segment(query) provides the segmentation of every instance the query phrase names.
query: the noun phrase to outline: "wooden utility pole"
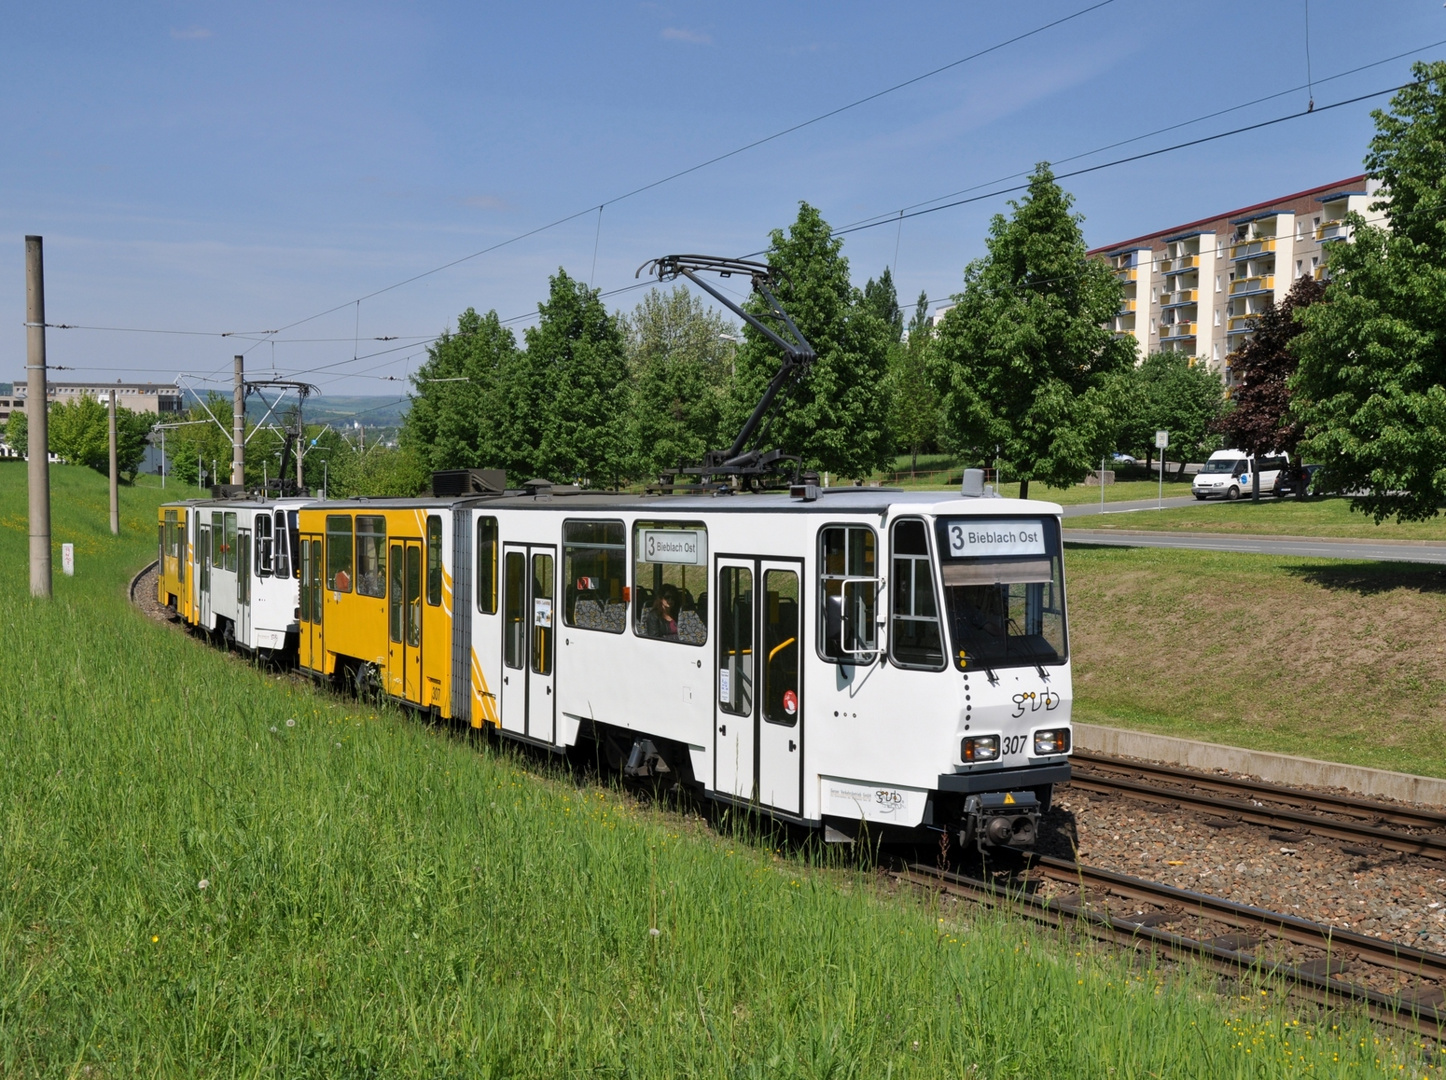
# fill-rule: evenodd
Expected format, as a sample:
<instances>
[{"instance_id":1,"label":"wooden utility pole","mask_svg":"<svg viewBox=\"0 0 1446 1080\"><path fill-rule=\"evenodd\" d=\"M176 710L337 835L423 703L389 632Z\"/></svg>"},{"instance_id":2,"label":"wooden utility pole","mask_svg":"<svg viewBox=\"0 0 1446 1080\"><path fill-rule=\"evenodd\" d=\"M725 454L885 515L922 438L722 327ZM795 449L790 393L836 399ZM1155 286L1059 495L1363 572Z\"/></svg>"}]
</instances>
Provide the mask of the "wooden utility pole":
<instances>
[{"instance_id":1,"label":"wooden utility pole","mask_svg":"<svg viewBox=\"0 0 1446 1080\"><path fill-rule=\"evenodd\" d=\"M116 407L116 392L112 388L109 392L109 485L110 507L110 528L113 535L118 536L120 531L118 484L117 414Z\"/></svg>"},{"instance_id":2,"label":"wooden utility pole","mask_svg":"<svg viewBox=\"0 0 1446 1080\"><path fill-rule=\"evenodd\" d=\"M244 435L245 407L244 358L237 354L234 358L233 393L233 455L231 484L244 486Z\"/></svg>"},{"instance_id":3,"label":"wooden utility pole","mask_svg":"<svg viewBox=\"0 0 1446 1080\"><path fill-rule=\"evenodd\" d=\"M48 403L42 237L28 235L25 239L26 254L27 399L30 592L33 596L50 597L52 592L51 530L48 461Z\"/></svg>"}]
</instances>

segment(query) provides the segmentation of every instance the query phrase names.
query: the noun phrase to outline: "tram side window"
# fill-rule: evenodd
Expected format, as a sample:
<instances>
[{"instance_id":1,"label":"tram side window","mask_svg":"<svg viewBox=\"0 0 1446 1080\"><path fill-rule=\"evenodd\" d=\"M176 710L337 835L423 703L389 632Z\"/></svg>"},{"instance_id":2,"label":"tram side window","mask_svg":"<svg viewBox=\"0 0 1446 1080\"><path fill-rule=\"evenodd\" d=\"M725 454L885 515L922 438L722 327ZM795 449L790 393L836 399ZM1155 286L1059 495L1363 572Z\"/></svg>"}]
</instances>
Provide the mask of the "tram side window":
<instances>
[{"instance_id":1,"label":"tram side window","mask_svg":"<svg viewBox=\"0 0 1446 1080\"><path fill-rule=\"evenodd\" d=\"M273 555L271 525L271 517L267 511L255 515L254 530L255 570L258 577L270 576L273 566Z\"/></svg>"},{"instance_id":2,"label":"tram side window","mask_svg":"<svg viewBox=\"0 0 1446 1080\"><path fill-rule=\"evenodd\" d=\"M328 515L326 519L326 576L327 588L333 592L346 593L351 592L351 580L353 569L353 533L352 518L348 515Z\"/></svg>"},{"instance_id":3,"label":"tram side window","mask_svg":"<svg viewBox=\"0 0 1446 1080\"><path fill-rule=\"evenodd\" d=\"M379 598L386 596L386 520L384 516L358 515L355 522L356 542L356 592L360 595Z\"/></svg>"},{"instance_id":4,"label":"tram side window","mask_svg":"<svg viewBox=\"0 0 1446 1080\"><path fill-rule=\"evenodd\" d=\"M214 568L224 568L225 551L224 546L224 532L223 513L214 511L211 515L210 541L211 545L211 563Z\"/></svg>"},{"instance_id":5,"label":"tram side window","mask_svg":"<svg viewBox=\"0 0 1446 1080\"><path fill-rule=\"evenodd\" d=\"M312 622L312 592L312 584L310 572L310 563L309 546L304 546L301 553L302 573L300 584L300 596L299 617L301 621Z\"/></svg>"},{"instance_id":6,"label":"tram side window","mask_svg":"<svg viewBox=\"0 0 1446 1080\"><path fill-rule=\"evenodd\" d=\"M707 603L708 541L706 526L701 522L639 523L634 526L634 566L632 619L635 635L701 647L707 642Z\"/></svg>"},{"instance_id":7,"label":"tram side window","mask_svg":"<svg viewBox=\"0 0 1446 1080\"><path fill-rule=\"evenodd\" d=\"M478 519L477 530L477 591L479 612L486 614L495 614L497 609L498 563L498 523L495 517L483 517Z\"/></svg>"},{"instance_id":8,"label":"tram side window","mask_svg":"<svg viewBox=\"0 0 1446 1080\"><path fill-rule=\"evenodd\" d=\"M764 591L765 601L763 633L763 717L767 722L789 726L797 724L799 709L799 674L800 592L798 575L791 571L769 570L764 572Z\"/></svg>"},{"instance_id":9,"label":"tram side window","mask_svg":"<svg viewBox=\"0 0 1446 1080\"><path fill-rule=\"evenodd\" d=\"M820 530L819 547L819 652L824 659L844 663L871 663L877 646L876 600L878 585L875 533L867 526L831 526Z\"/></svg>"},{"instance_id":10,"label":"tram side window","mask_svg":"<svg viewBox=\"0 0 1446 1080\"><path fill-rule=\"evenodd\" d=\"M436 515L428 515L427 520L427 564L426 568L427 588L427 602L429 606L440 606L442 597L443 570L442 519Z\"/></svg>"},{"instance_id":11,"label":"tram side window","mask_svg":"<svg viewBox=\"0 0 1446 1080\"><path fill-rule=\"evenodd\" d=\"M524 607L527 595L526 582L526 560L523 552L507 552L506 557L506 579L504 591L504 662L507 667L517 669L522 667L528 625L524 621Z\"/></svg>"},{"instance_id":12,"label":"tram side window","mask_svg":"<svg viewBox=\"0 0 1446 1080\"><path fill-rule=\"evenodd\" d=\"M624 524L620 521L563 521L564 593L563 616L567 626L621 634L627 624L627 604L624 595L627 578L626 537Z\"/></svg>"},{"instance_id":13,"label":"tram side window","mask_svg":"<svg viewBox=\"0 0 1446 1080\"><path fill-rule=\"evenodd\" d=\"M276 576L281 577L289 576L289 566L286 522L285 511L277 510L274 516L274 571Z\"/></svg>"},{"instance_id":14,"label":"tram side window","mask_svg":"<svg viewBox=\"0 0 1446 1080\"><path fill-rule=\"evenodd\" d=\"M225 512L224 517L225 569L232 572L236 572L238 568L237 557L238 548L237 533L237 514L233 512Z\"/></svg>"},{"instance_id":15,"label":"tram side window","mask_svg":"<svg viewBox=\"0 0 1446 1080\"><path fill-rule=\"evenodd\" d=\"M933 584L926 530L923 521L905 520L894 524L892 535L891 619L889 649L891 659L900 667L939 670L945 666L936 598Z\"/></svg>"}]
</instances>

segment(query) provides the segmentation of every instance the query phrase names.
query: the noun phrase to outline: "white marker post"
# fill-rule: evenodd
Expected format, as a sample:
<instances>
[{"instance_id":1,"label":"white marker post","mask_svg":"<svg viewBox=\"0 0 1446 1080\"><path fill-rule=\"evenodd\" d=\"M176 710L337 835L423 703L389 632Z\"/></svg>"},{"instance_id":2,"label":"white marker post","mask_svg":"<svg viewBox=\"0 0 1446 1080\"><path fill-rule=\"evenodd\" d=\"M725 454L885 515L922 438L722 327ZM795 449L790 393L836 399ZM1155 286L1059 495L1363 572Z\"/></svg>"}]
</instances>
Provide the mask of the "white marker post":
<instances>
[{"instance_id":1,"label":"white marker post","mask_svg":"<svg viewBox=\"0 0 1446 1080\"><path fill-rule=\"evenodd\" d=\"M1169 433L1165 430L1158 430L1155 434L1155 445L1161 452L1159 456L1159 489L1157 499L1157 509L1163 510L1163 485L1164 455L1163 451L1167 449L1169 444Z\"/></svg>"},{"instance_id":2,"label":"white marker post","mask_svg":"<svg viewBox=\"0 0 1446 1080\"><path fill-rule=\"evenodd\" d=\"M74 543L65 543L60 546L62 546L62 567L64 575L69 576L74 576L75 567L74 552Z\"/></svg>"},{"instance_id":3,"label":"white marker post","mask_svg":"<svg viewBox=\"0 0 1446 1080\"><path fill-rule=\"evenodd\" d=\"M1100 500L1101 504L1101 513L1105 513L1105 502L1103 474L1105 469L1105 463L1106 459L1102 456L1100 473L1098 478L1100 487L1101 496Z\"/></svg>"}]
</instances>

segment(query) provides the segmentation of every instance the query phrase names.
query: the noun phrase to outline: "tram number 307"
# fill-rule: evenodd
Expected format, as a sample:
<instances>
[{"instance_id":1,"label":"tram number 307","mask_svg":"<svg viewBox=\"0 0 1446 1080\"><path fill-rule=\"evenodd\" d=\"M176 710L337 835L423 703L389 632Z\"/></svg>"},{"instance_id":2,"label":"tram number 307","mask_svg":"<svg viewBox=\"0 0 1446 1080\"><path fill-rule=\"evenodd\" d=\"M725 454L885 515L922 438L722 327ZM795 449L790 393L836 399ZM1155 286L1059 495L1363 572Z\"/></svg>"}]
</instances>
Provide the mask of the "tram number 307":
<instances>
[{"instance_id":1,"label":"tram number 307","mask_svg":"<svg viewBox=\"0 0 1446 1080\"><path fill-rule=\"evenodd\" d=\"M1002 741L1002 756L1008 756L1023 752L1025 748L1027 735L1006 736Z\"/></svg>"}]
</instances>

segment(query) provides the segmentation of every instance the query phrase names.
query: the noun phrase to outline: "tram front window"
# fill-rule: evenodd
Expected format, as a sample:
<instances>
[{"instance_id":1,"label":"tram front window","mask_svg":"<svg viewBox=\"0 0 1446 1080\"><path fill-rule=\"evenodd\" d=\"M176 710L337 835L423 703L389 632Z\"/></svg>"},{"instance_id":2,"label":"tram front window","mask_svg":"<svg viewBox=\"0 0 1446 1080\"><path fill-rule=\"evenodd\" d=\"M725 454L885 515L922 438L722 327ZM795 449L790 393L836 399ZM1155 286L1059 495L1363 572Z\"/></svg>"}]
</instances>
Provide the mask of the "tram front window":
<instances>
[{"instance_id":1,"label":"tram front window","mask_svg":"<svg viewBox=\"0 0 1446 1080\"><path fill-rule=\"evenodd\" d=\"M1062 564L1057 524L1042 519L987 521L954 519L941 522L941 569L945 610L954 666L961 669L1056 664L1067 659Z\"/></svg>"}]
</instances>

